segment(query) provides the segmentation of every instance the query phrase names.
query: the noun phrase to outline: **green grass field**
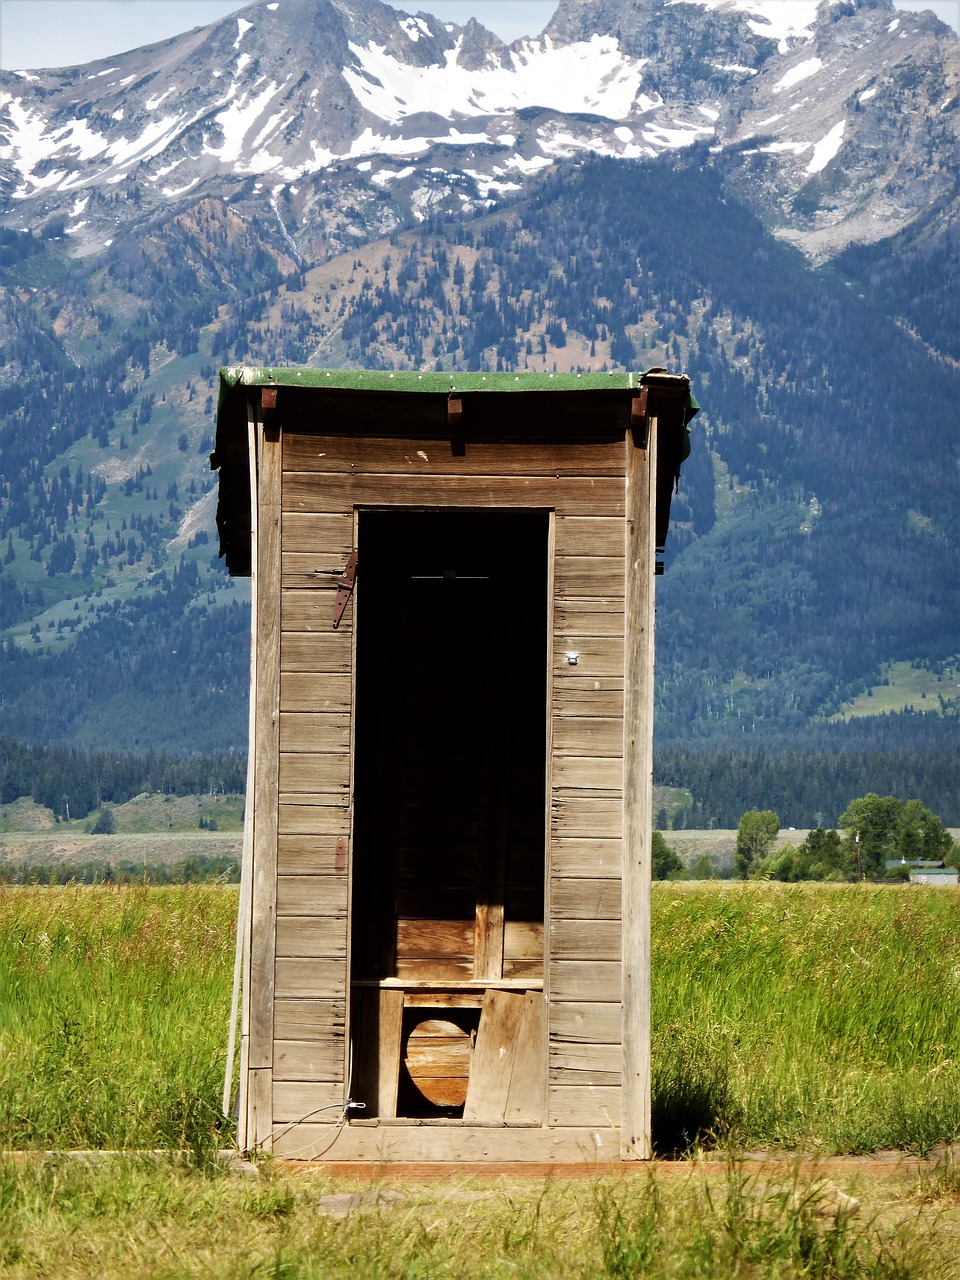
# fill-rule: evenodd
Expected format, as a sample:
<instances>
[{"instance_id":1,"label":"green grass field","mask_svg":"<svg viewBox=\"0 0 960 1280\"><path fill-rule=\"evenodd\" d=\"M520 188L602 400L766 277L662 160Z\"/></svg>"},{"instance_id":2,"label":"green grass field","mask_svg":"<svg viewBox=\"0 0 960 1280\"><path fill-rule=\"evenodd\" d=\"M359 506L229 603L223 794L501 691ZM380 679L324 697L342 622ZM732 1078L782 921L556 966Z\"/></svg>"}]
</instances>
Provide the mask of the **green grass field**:
<instances>
[{"instance_id":1,"label":"green grass field","mask_svg":"<svg viewBox=\"0 0 960 1280\"><path fill-rule=\"evenodd\" d=\"M956 714L960 701L960 659L946 663L941 673L924 668L916 668L910 662L904 661L888 664L884 670L884 683L874 686L844 706L829 719L840 720L898 712L908 709L918 711Z\"/></svg>"},{"instance_id":2,"label":"green grass field","mask_svg":"<svg viewBox=\"0 0 960 1280\"><path fill-rule=\"evenodd\" d=\"M445 1276L880 1277L903 1280L960 1277L960 1172L943 1149L920 1173L905 1169L890 1180L844 1174L843 1186L864 1202L850 1218L823 1178L728 1162L724 1173L705 1172L692 1160L689 1176L488 1181L467 1175L445 1183L361 1186L266 1165L253 1181L228 1176L213 1157L230 1139L219 1105L229 1005L236 888L207 885L164 888L0 888L0 1148L25 1154L0 1156L0 1276L287 1277ZM953 1010L960 977L960 895L947 890L888 887L710 883L657 885L654 894L654 1111L659 1150L857 1152L892 1147L924 1155L954 1141L960 1131L960 1030ZM187 1153L158 1163L137 1154L91 1163L43 1151L98 1148Z\"/></svg>"}]
</instances>

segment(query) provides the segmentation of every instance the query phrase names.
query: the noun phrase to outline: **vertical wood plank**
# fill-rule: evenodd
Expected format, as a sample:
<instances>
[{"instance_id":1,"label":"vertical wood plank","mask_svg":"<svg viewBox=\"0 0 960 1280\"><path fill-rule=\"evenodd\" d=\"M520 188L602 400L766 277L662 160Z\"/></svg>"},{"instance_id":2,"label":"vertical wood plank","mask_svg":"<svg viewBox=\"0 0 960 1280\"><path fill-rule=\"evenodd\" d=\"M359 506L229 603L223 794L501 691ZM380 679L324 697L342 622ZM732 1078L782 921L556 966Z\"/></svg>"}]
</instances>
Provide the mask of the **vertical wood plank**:
<instances>
[{"instance_id":1,"label":"vertical wood plank","mask_svg":"<svg viewBox=\"0 0 960 1280\"><path fill-rule=\"evenodd\" d=\"M244 829L241 871L241 887L238 910L235 970L235 989L239 978L240 1012L240 1056L237 1107L237 1146L240 1151L248 1150L252 1140L248 1126L249 1108L248 1104L249 1084L250 958L254 837L254 805L247 803L244 810ZM247 444L250 492L251 558L250 658L248 697L248 759L245 796L254 796L256 775L253 745L256 740L256 707L255 698L257 663L256 631L258 574L257 569L257 402L250 391L248 398ZM227 1076L225 1083L225 1109L232 1071L232 1058L228 1053Z\"/></svg>"},{"instance_id":2,"label":"vertical wood plank","mask_svg":"<svg viewBox=\"0 0 960 1280\"><path fill-rule=\"evenodd\" d=\"M544 1107L544 1038L543 1034L544 1012L544 998L540 991L530 991L524 995L524 1005L517 1037L517 1046L504 1115L506 1122L542 1122Z\"/></svg>"},{"instance_id":3,"label":"vertical wood plank","mask_svg":"<svg viewBox=\"0 0 960 1280\"><path fill-rule=\"evenodd\" d=\"M649 1159L651 1152L650 1119L650 851L652 820L652 776L654 640L654 586L657 422L650 418L646 449L635 444L632 432L627 431L627 518L625 524L626 586L625 607L623 873L622 920L623 1093L621 1143L621 1159Z\"/></svg>"},{"instance_id":4,"label":"vertical wood plank","mask_svg":"<svg viewBox=\"0 0 960 1280\"><path fill-rule=\"evenodd\" d=\"M251 1069L248 1074L248 1087L246 1120L247 1136L246 1151L255 1148L265 1151L272 1149L273 1112L273 1091L272 1068Z\"/></svg>"},{"instance_id":5,"label":"vertical wood plank","mask_svg":"<svg viewBox=\"0 0 960 1280\"><path fill-rule=\"evenodd\" d=\"M525 994L499 990L486 990L484 997L463 1115L464 1122L494 1122L503 1121L517 1047L517 1039L525 1004Z\"/></svg>"},{"instance_id":6,"label":"vertical wood plank","mask_svg":"<svg viewBox=\"0 0 960 1280\"><path fill-rule=\"evenodd\" d=\"M277 881L279 740L281 471L281 447L278 433L260 427L258 433L257 617L256 630L257 668L256 698L255 777L253 804L255 812L250 990L250 1067L259 1068L272 1067Z\"/></svg>"},{"instance_id":7,"label":"vertical wood plank","mask_svg":"<svg viewBox=\"0 0 960 1280\"><path fill-rule=\"evenodd\" d=\"M403 1001L403 991L386 989L379 992L379 1043L378 1116L383 1117L396 1117L401 1050Z\"/></svg>"}]
</instances>

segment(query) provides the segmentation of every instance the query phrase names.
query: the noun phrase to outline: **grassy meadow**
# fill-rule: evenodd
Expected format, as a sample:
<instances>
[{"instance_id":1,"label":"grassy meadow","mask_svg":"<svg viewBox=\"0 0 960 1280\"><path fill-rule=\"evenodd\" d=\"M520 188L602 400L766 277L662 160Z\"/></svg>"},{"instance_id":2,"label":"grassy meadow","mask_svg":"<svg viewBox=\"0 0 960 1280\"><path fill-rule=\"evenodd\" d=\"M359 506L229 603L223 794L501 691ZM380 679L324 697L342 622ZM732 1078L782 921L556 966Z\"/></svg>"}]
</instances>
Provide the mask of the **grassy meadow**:
<instances>
[{"instance_id":1,"label":"grassy meadow","mask_svg":"<svg viewBox=\"0 0 960 1280\"><path fill-rule=\"evenodd\" d=\"M722 1171L692 1159L680 1177L659 1165L630 1177L486 1180L473 1174L440 1182L359 1184L265 1162L254 1179L229 1176L214 1158L230 1137L219 1107L230 993L236 887L220 885L153 887L0 887L0 1151L0 1276L118 1277L508 1277L888 1277L892 1280L960 1280L960 1172L948 1148L960 1133L960 1022L954 1014L960 975L960 895L947 888L702 883L657 884L654 891L654 1114L659 1153L710 1153L724 1161ZM790 1170L793 1151L828 1156L890 1148L933 1158L918 1169L890 1163L886 1176ZM786 1167L740 1163L736 1156L757 1147L783 1154ZM90 1160L49 1152L124 1147L130 1154ZM862 1201L858 1213L848 1212L827 1176ZM181 1154L149 1158L158 1147Z\"/></svg>"}]
</instances>

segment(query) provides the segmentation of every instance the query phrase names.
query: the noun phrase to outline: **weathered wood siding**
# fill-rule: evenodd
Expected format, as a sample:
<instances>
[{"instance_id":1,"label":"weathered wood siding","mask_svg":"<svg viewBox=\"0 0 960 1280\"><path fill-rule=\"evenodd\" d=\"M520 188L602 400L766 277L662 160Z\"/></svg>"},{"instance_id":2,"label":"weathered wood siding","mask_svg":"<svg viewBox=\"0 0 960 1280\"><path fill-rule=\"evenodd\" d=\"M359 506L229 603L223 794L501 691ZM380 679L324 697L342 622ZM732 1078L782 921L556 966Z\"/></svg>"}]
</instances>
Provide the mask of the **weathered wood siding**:
<instances>
[{"instance_id":1,"label":"weathered wood siding","mask_svg":"<svg viewBox=\"0 0 960 1280\"><path fill-rule=\"evenodd\" d=\"M545 508L555 511L551 655L546 887L546 1122L551 1126L612 1128L620 1122L621 960L620 917L624 640L624 439L596 443L468 444L465 456L454 456L447 441L352 439L348 436L284 432L281 501L276 938L272 1068L274 1125L308 1120L311 1127L335 1123L347 1088L345 1042L349 952L353 603L348 604L338 631L331 628L336 583L355 540L355 506ZM507 923L503 954L518 975L537 968L542 944L538 927ZM284 1138L283 1149L292 1154L298 1145L295 1131ZM274 727L260 723L257 734L271 734Z\"/></svg>"}]
</instances>

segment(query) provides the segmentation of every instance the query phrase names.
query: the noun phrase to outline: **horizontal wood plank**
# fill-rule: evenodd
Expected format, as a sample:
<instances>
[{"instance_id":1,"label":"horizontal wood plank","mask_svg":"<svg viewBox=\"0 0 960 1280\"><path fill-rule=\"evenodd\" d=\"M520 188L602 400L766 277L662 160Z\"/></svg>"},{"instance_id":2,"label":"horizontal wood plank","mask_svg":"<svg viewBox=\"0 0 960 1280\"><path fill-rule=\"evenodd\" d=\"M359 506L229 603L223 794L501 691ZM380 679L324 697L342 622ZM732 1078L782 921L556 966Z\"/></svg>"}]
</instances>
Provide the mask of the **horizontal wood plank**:
<instances>
[{"instance_id":1,"label":"horizontal wood plank","mask_svg":"<svg viewBox=\"0 0 960 1280\"><path fill-rule=\"evenodd\" d=\"M354 516L352 511L337 510L330 513L290 513L283 521L283 552L308 554L321 557L323 563L335 564L348 556L353 547L354 537ZM286 451L287 438L283 443Z\"/></svg>"},{"instance_id":2,"label":"horizontal wood plank","mask_svg":"<svg viewBox=\"0 0 960 1280\"><path fill-rule=\"evenodd\" d=\"M569 677L554 682L553 705L555 715L623 717L623 676L608 677ZM566 644L569 642L556 640L554 644Z\"/></svg>"},{"instance_id":3,"label":"horizontal wood plank","mask_svg":"<svg viewBox=\"0 0 960 1280\"><path fill-rule=\"evenodd\" d=\"M618 839L554 839L551 848L551 873L558 877L620 878L622 872L622 842Z\"/></svg>"},{"instance_id":4,"label":"horizontal wood plank","mask_svg":"<svg viewBox=\"0 0 960 1280\"><path fill-rule=\"evenodd\" d=\"M420 476L333 474L325 481L321 475L302 472L284 473L283 494L284 519L287 512L325 511L329 509L333 492L343 505L454 507L475 506L510 508L514 507L555 509L559 512L577 515L597 514L623 517L625 503L625 486L622 478L509 477L494 473L487 476Z\"/></svg>"},{"instance_id":5,"label":"horizontal wood plank","mask_svg":"<svg viewBox=\"0 0 960 1280\"><path fill-rule=\"evenodd\" d=\"M289 958L302 957L338 959L346 956L347 931L345 917L338 918L330 916L278 916L276 927L276 940L277 955Z\"/></svg>"},{"instance_id":6,"label":"horizontal wood plank","mask_svg":"<svg viewBox=\"0 0 960 1280\"><path fill-rule=\"evenodd\" d=\"M416 919L398 918L397 923L397 954L407 958L417 957L422 958L439 957L464 959L473 957L475 928L475 921L455 921L431 919Z\"/></svg>"},{"instance_id":7,"label":"horizontal wood plank","mask_svg":"<svg viewBox=\"0 0 960 1280\"><path fill-rule=\"evenodd\" d=\"M551 1001L598 1002L617 1003L618 1009L621 998L621 965L619 961L554 960L551 965L550 991Z\"/></svg>"},{"instance_id":8,"label":"horizontal wood plank","mask_svg":"<svg viewBox=\"0 0 960 1280\"><path fill-rule=\"evenodd\" d=\"M568 792L561 792L553 796L551 807L552 832L554 837L585 837L590 838L621 837L622 801L614 798L578 795Z\"/></svg>"},{"instance_id":9,"label":"horizontal wood plank","mask_svg":"<svg viewBox=\"0 0 960 1280\"><path fill-rule=\"evenodd\" d=\"M623 779L623 764L620 758L555 753L553 757L552 774L552 786L556 789L570 789L589 792L610 793L618 796L622 793Z\"/></svg>"},{"instance_id":10,"label":"horizontal wood plank","mask_svg":"<svg viewBox=\"0 0 960 1280\"><path fill-rule=\"evenodd\" d=\"M322 1158L339 1161L385 1162L390 1161L467 1163L505 1161L600 1164L620 1161L620 1131L605 1124L579 1127L470 1126L459 1123L442 1125L354 1120L340 1130L331 1144L331 1121L324 1124L306 1122L275 1136L272 1153L281 1158ZM326 1115L338 1119L337 1111Z\"/></svg>"},{"instance_id":11,"label":"horizontal wood plank","mask_svg":"<svg viewBox=\"0 0 960 1280\"><path fill-rule=\"evenodd\" d=\"M344 1043L342 1037L304 1041L276 1039L274 1043L274 1060L273 1077L275 1086L280 1081L342 1082L344 1074Z\"/></svg>"},{"instance_id":12,"label":"horizontal wood plank","mask_svg":"<svg viewBox=\"0 0 960 1280\"><path fill-rule=\"evenodd\" d=\"M280 689L280 712L321 712L342 713L351 711L352 681L349 671L333 673L299 672L281 672Z\"/></svg>"},{"instance_id":13,"label":"horizontal wood plank","mask_svg":"<svg viewBox=\"0 0 960 1280\"><path fill-rule=\"evenodd\" d=\"M568 1003L554 1002L549 1009L549 1033L551 1041L574 1043L619 1045L622 1037L622 1006L618 1003L608 1003L577 1001Z\"/></svg>"},{"instance_id":14,"label":"horizontal wood plank","mask_svg":"<svg viewBox=\"0 0 960 1280\"><path fill-rule=\"evenodd\" d=\"M620 1087L611 1085L599 1086L585 1085L571 1086L551 1084L548 1089L548 1124L553 1125L602 1125L617 1126L620 1122L622 1100Z\"/></svg>"},{"instance_id":15,"label":"horizontal wood plank","mask_svg":"<svg viewBox=\"0 0 960 1280\"><path fill-rule=\"evenodd\" d=\"M620 879L584 878L559 878L551 880L550 891L550 911L552 919L562 918L595 921L619 921L621 912L621 883Z\"/></svg>"},{"instance_id":16,"label":"horizontal wood plank","mask_svg":"<svg viewBox=\"0 0 960 1280\"><path fill-rule=\"evenodd\" d=\"M555 533L556 556L566 556L570 555L619 557L622 563L624 559L625 547L624 525L620 519L605 517L591 517L563 516L556 520Z\"/></svg>"},{"instance_id":17,"label":"horizontal wood plank","mask_svg":"<svg viewBox=\"0 0 960 1280\"><path fill-rule=\"evenodd\" d=\"M345 1000L288 997L276 999L274 1009L274 1027L275 1037L282 1040L313 1040L321 1038L342 1038L345 1031Z\"/></svg>"},{"instance_id":18,"label":"horizontal wood plank","mask_svg":"<svg viewBox=\"0 0 960 1280\"><path fill-rule=\"evenodd\" d=\"M449 440L437 440L308 435L294 432L286 435L283 462L285 472L311 472L352 476L381 475L404 477L462 476L621 476L624 472L624 450L622 441L565 443L558 441L516 442L467 441L464 452L453 453Z\"/></svg>"},{"instance_id":19,"label":"horizontal wood plank","mask_svg":"<svg viewBox=\"0 0 960 1280\"><path fill-rule=\"evenodd\" d=\"M622 940L620 920L587 920L556 917L551 920L549 932L551 957L555 959L618 960L622 953Z\"/></svg>"},{"instance_id":20,"label":"horizontal wood plank","mask_svg":"<svg viewBox=\"0 0 960 1280\"><path fill-rule=\"evenodd\" d=\"M554 635L557 643L563 645L567 639L575 637L624 636L623 598L585 599L575 599L559 597L555 599L554 616Z\"/></svg>"},{"instance_id":21,"label":"horizontal wood plank","mask_svg":"<svg viewBox=\"0 0 960 1280\"><path fill-rule=\"evenodd\" d=\"M608 1085L619 1086L622 1078L621 1063L621 1048L619 1044L590 1044L578 1042L562 1043L551 1041L549 1051L549 1083L555 1086Z\"/></svg>"},{"instance_id":22,"label":"horizontal wood plank","mask_svg":"<svg viewBox=\"0 0 960 1280\"><path fill-rule=\"evenodd\" d=\"M297 671L316 673L349 673L352 668L352 656L351 617L345 613L340 629L336 631L318 632L284 632L281 636L281 680L284 673Z\"/></svg>"},{"instance_id":23,"label":"horizontal wood plank","mask_svg":"<svg viewBox=\"0 0 960 1280\"><path fill-rule=\"evenodd\" d=\"M275 995L277 1000L287 997L294 998L308 997L312 998L341 999L345 996L346 976L346 960L314 957L278 957L276 963Z\"/></svg>"},{"instance_id":24,"label":"horizontal wood plank","mask_svg":"<svg viewBox=\"0 0 960 1280\"><path fill-rule=\"evenodd\" d=\"M297 589L284 585L281 595L281 627L284 632L299 633L334 633L333 618L336 588L340 573L306 589Z\"/></svg>"},{"instance_id":25,"label":"horizontal wood plank","mask_svg":"<svg viewBox=\"0 0 960 1280\"><path fill-rule=\"evenodd\" d=\"M321 876L340 875L346 872L348 863L347 840L344 836L324 835L280 835L278 842L278 873L281 877L298 875Z\"/></svg>"},{"instance_id":26,"label":"horizontal wood plank","mask_svg":"<svg viewBox=\"0 0 960 1280\"><path fill-rule=\"evenodd\" d=\"M340 1120L344 1093L344 1084L340 1082L295 1081L275 1081L273 1088L273 1118L275 1124L289 1124L293 1122L309 1120L315 1126L332 1126ZM294 1158L299 1154L297 1141L286 1144L287 1154Z\"/></svg>"},{"instance_id":27,"label":"horizontal wood plank","mask_svg":"<svg viewBox=\"0 0 960 1280\"><path fill-rule=\"evenodd\" d=\"M623 598L625 589L624 562L622 553L617 557L563 556L558 554L555 561L554 582L554 593L559 597L599 597L607 599Z\"/></svg>"},{"instance_id":28,"label":"horizontal wood plank","mask_svg":"<svg viewBox=\"0 0 960 1280\"><path fill-rule=\"evenodd\" d=\"M553 748L558 755L579 755L591 757L623 757L623 719L618 716L601 717L575 716L559 716L553 730Z\"/></svg>"},{"instance_id":29,"label":"horizontal wood plank","mask_svg":"<svg viewBox=\"0 0 960 1280\"><path fill-rule=\"evenodd\" d=\"M284 835L314 835L318 836L335 835L348 835L350 826L350 813L345 801L338 804L331 803L332 796L326 795L296 800L284 801L282 797L279 809L279 829L281 840Z\"/></svg>"},{"instance_id":30,"label":"horizontal wood plank","mask_svg":"<svg viewBox=\"0 0 960 1280\"><path fill-rule=\"evenodd\" d=\"M320 916L346 917L348 904L347 875L282 875L277 878L277 915Z\"/></svg>"},{"instance_id":31,"label":"horizontal wood plank","mask_svg":"<svg viewBox=\"0 0 960 1280\"><path fill-rule=\"evenodd\" d=\"M331 753L343 755L350 751L350 715L343 713L321 712L280 712L280 752L308 752Z\"/></svg>"},{"instance_id":32,"label":"horizontal wood plank","mask_svg":"<svg viewBox=\"0 0 960 1280\"><path fill-rule=\"evenodd\" d=\"M554 653L554 675L561 683L566 680L612 676L623 677L624 665L624 643L622 637L610 636L599 637L585 636L581 637L565 637L562 646L555 642Z\"/></svg>"},{"instance_id":33,"label":"horizontal wood plank","mask_svg":"<svg viewBox=\"0 0 960 1280\"><path fill-rule=\"evenodd\" d=\"M515 921L507 920L504 924L504 933L503 950L505 959L516 960L534 960L542 962L544 951L544 927L541 921Z\"/></svg>"},{"instance_id":34,"label":"horizontal wood plank","mask_svg":"<svg viewBox=\"0 0 960 1280\"><path fill-rule=\"evenodd\" d=\"M337 754L310 752L294 752L282 751L280 755L279 776L279 792L300 793L309 792L338 794L347 792L350 778L350 756L344 752Z\"/></svg>"}]
</instances>

